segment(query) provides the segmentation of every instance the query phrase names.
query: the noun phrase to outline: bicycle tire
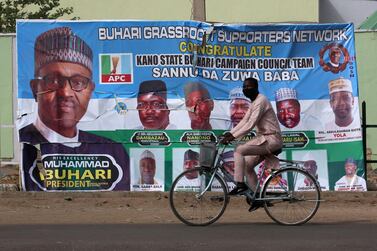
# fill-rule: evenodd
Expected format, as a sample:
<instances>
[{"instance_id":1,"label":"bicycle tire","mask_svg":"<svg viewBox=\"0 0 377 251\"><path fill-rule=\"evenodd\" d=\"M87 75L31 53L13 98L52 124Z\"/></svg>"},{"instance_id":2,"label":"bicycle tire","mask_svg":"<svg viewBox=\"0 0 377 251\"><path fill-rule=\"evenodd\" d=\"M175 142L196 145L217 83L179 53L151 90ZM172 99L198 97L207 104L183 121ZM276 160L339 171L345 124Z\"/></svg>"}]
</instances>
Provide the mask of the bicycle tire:
<instances>
[{"instance_id":1,"label":"bicycle tire","mask_svg":"<svg viewBox=\"0 0 377 251\"><path fill-rule=\"evenodd\" d=\"M194 226L205 226L213 223L219 219L224 212L229 201L229 197L227 192L227 188L225 184L218 174L215 174L214 179L210 188L210 191L206 191L202 197L198 199L197 195L201 193L205 188L212 174L211 172L202 167L198 167L182 173L175 179L170 190L170 194L169 198L170 206L175 216L181 221L187 225ZM194 177L197 172L198 177L197 180L198 184L194 186L184 185L187 181L187 177Z\"/></svg>"},{"instance_id":2,"label":"bicycle tire","mask_svg":"<svg viewBox=\"0 0 377 251\"><path fill-rule=\"evenodd\" d=\"M275 172L267 179L263 188L261 197L264 199L264 208L269 217L276 222L283 225L300 225L309 221L316 213L320 204L320 193L321 191L314 177L305 171L297 168L285 168ZM305 187L300 185L305 177L312 185Z\"/></svg>"}]
</instances>

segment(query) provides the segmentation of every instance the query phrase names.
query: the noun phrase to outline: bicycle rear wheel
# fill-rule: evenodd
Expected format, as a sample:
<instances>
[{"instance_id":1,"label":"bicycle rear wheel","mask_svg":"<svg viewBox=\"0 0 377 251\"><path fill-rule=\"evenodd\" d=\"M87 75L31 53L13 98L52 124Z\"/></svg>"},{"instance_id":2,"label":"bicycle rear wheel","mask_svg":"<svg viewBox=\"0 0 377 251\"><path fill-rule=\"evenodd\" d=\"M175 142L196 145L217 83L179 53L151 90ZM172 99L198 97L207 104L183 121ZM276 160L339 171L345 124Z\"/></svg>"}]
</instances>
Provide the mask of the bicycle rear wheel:
<instances>
[{"instance_id":1,"label":"bicycle rear wheel","mask_svg":"<svg viewBox=\"0 0 377 251\"><path fill-rule=\"evenodd\" d=\"M269 216L272 219L276 222L283 225L298 225L306 223L308 221L314 216L318 209L320 202L320 189L315 179L308 172L295 168L288 168L279 170L274 173L267 179L262 192L262 198L269 202L264 204L265 211Z\"/></svg>"},{"instance_id":2,"label":"bicycle rear wheel","mask_svg":"<svg viewBox=\"0 0 377 251\"><path fill-rule=\"evenodd\" d=\"M226 186L221 178L215 173L214 179L209 189L201 197L200 195L206 188L211 177L212 173L202 168L198 167L184 172L175 179L170 190L170 195L169 200L171 209L177 218L187 225L198 226L204 226L213 223L218 219L219 219L224 212L229 200Z\"/></svg>"}]
</instances>

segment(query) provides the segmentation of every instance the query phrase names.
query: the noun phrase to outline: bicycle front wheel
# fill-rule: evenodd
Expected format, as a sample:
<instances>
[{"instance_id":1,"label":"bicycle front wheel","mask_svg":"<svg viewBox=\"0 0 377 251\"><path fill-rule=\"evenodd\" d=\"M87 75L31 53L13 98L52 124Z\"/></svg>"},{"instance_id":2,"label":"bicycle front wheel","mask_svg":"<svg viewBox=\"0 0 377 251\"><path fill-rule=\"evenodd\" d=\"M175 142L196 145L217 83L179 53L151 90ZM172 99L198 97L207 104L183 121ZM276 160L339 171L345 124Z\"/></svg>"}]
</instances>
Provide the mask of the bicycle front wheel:
<instances>
[{"instance_id":1,"label":"bicycle front wheel","mask_svg":"<svg viewBox=\"0 0 377 251\"><path fill-rule=\"evenodd\" d=\"M169 200L171 209L177 218L187 225L198 226L204 226L213 223L218 219L219 219L224 212L229 200L226 186L218 174L215 174L214 179L208 190L203 193L208 184L213 173L208 171L203 168L198 167L184 172L175 179L170 190L170 195Z\"/></svg>"},{"instance_id":2,"label":"bicycle front wheel","mask_svg":"<svg viewBox=\"0 0 377 251\"><path fill-rule=\"evenodd\" d=\"M298 225L306 223L308 221L314 216L318 209L320 202L320 189L314 177L305 171L295 168L287 168L285 169L281 169L274 173L267 179L262 192L262 197L266 202L264 206L266 213L276 222L283 225Z\"/></svg>"}]
</instances>

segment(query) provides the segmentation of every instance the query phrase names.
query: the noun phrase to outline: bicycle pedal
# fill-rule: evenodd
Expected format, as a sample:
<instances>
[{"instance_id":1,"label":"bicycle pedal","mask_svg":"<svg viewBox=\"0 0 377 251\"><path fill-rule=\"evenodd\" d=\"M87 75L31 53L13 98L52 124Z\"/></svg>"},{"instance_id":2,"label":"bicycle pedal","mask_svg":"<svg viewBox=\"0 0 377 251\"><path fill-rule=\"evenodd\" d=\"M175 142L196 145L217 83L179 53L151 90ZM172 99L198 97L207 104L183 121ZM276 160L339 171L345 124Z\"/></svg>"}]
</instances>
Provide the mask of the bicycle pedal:
<instances>
[{"instance_id":1,"label":"bicycle pedal","mask_svg":"<svg viewBox=\"0 0 377 251\"><path fill-rule=\"evenodd\" d=\"M252 212L258 209L264 205L261 205L257 204L259 205L253 204L252 204L248 211L251 212Z\"/></svg>"}]
</instances>

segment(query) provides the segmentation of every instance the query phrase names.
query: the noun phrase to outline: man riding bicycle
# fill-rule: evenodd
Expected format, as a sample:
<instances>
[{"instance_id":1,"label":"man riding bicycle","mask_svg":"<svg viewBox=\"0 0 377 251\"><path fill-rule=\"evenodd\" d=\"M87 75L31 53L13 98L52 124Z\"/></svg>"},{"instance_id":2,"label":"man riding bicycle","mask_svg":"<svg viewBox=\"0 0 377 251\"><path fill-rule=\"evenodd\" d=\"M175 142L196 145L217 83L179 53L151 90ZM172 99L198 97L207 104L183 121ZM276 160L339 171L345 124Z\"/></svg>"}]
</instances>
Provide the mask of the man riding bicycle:
<instances>
[{"instance_id":1,"label":"man riding bicycle","mask_svg":"<svg viewBox=\"0 0 377 251\"><path fill-rule=\"evenodd\" d=\"M224 134L220 143L224 144L228 144L236 138L241 138L249 133L255 126L256 130L256 136L242 145L238 145L234 150L235 170L234 180L236 181L236 186L233 190L229 192L229 195L239 195L248 189L244 181L244 173L246 168L248 182L256 191L257 180L257 176L253 168L264 159L267 166L271 168L279 168L279 160L275 155L282 147L283 143L279 123L276 115L268 99L264 95L259 93L258 88L258 81L253 78L246 78L243 83L243 92L245 96L251 100L251 104L247 112L241 121L231 131ZM251 211L261 206L263 202L258 202L252 205Z\"/></svg>"}]
</instances>

